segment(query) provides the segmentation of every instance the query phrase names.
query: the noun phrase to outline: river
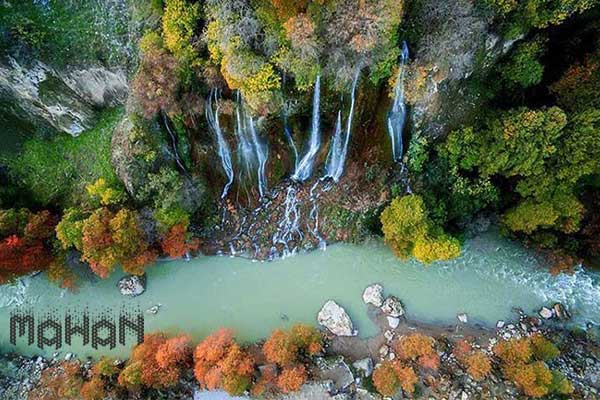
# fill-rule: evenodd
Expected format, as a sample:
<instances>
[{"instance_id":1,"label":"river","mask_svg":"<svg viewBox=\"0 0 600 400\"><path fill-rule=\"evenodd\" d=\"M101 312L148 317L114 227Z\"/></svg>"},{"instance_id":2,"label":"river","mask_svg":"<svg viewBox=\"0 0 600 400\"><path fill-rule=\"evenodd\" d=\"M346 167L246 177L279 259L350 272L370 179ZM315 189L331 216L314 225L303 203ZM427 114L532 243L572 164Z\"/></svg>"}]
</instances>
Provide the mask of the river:
<instances>
[{"instance_id":1,"label":"river","mask_svg":"<svg viewBox=\"0 0 600 400\"><path fill-rule=\"evenodd\" d=\"M0 288L0 351L14 350L26 354L53 354L54 349L39 350L19 339L16 347L9 343L9 315L11 311L32 308L39 314L51 311L80 310L86 306L92 314L103 312L115 313L123 307L138 307L143 311L156 304L162 304L156 316L144 312L146 332L161 330L172 333L187 332L197 340L220 327L233 328L239 340L248 341L266 337L273 328L288 326L295 322L316 323L316 314L326 300L333 299L346 309L362 337L376 334L376 327L369 319L361 295L367 285L377 282L383 284L385 293L396 295L404 303L408 318L433 323L452 324L457 322L456 313L467 313L471 322L493 327L497 320L514 317L511 308L518 306L529 312L556 301L565 304L573 314L575 323L600 323L600 275L580 269L573 275L552 276L539 265L533 254L519 245L490 232L466 242L460 257L448 262L440 262L425 266L413 260L398 260L381 241L374 240L362 245L336 244L323 251L316 251L273 262L255 262L246 259L223 256L200 257L189 261L182 260L158 262L147 270L147 292L134 299L122 297L115 286L122 273L114 273L110 279L82 285L75 294L54 286L42 275L26 278ZM113 349L84 347L77 337L71 346L62 346L61 353L72 352L81 357L103 354L124 357L128 354L131 343Z\"/></svg>"}]
</instances>

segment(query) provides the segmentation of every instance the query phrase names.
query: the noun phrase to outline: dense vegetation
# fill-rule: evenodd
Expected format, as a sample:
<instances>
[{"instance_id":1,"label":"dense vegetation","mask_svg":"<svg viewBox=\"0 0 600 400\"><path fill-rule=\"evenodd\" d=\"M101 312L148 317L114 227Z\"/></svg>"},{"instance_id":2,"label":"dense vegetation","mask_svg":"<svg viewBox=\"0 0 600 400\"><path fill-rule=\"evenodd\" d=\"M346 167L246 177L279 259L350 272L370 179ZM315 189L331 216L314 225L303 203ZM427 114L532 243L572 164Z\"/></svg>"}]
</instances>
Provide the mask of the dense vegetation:
<instances>
[{"instance_id":1,"label":"dense vegetation","mask_svg":"<svg viewBox=\"0 0 600 400\"><path fill-rule=\"evenodd\" d=\"M82 367L77 361L63 361L45 370L38 385L30 394L30 399L75 399L94 400L106 398L137 397L147 395L153 390L165 390L176 386L191 369L202 389L223 390L232 395L240 395L248 391L255 396L265 396L298 391L310 376L309 371L324 354L323 349L324 339L319 331L301 324L295 324L287 331L275 330L264 344L238 344L231 331L224 329L217 330L193 347L191 338L185 335L168 336L160 332L147 334L143 343L134 347L128 360L124 362L104 357L96 360L88 374L84 375ZM441 366L440 354L453 355L462 369L474 380L481 381L491 373L492 367L497 368L524 394L532 398L537 398L552 394L567 396L573 394L573 385L564 376L548 367L549 362L561 354L554 343L539 334L525 338L497 342L492 352L475 348L475 344L464 339L444 345L432 337L417 332L394 340L393 346L396 356L395 360L386 360L378 364L369 380L377 391L385 396L393 396L401 392L410 397L417 396L417 390L436 381L434 377ZM259 362L265 363L258 368Z\"/></svg>"},{"instance_id":2,"label":"dense vegetation","mask_svg":"<svg viewBox=\"0 0 600 400\"><path fill-rule=\"evenodd\" d=\"M132 65L132 95L125 116L122 109L104 110L97 126L76 138L32 136L18 153L4 153L0 178L6 183L0 192L4 221L18 214L24 220L47 208L57 235L35 237L27 233L23 221L1 232L7 260L0 265L4 279L37 269L51 269L54 280L71 283L74 275L60 265L73 248L98 276L105 277L118 266L131 273L142 274L145 266L161 254L177 258L197 249L200 243L189 234L191 228L211 221L214 175L204 149L213 144L204 121L205 100L211 88L221 88L231 100L237 89L253 112L269 119L273 135L280 135L279 114L298 117L295 136L309 110L312 88L318 75L326 82L325 103L336 103L359 72L369 77L362 90L374 97L374 90L387 90L395 85L402 34L412 37L420 31L403 21L403 11L414 12L419 2L318 0L310 1L205 1L173 0L107 4L91 0L78 4L65 0L9 3L2 4L0 41L2 52L19 58L26 53L57 66L67 58L81 64ZM470 76L467 87L483 99L480 113L436 141L416 138L405 156L415 194L402 197L398 182L386 180L395 197L380 217L385 240L399 257L412 256L425 263L459 256L462 229L477 217L495 215L504 231L548 253L559 269L575 264L574 256L599 257L600 116L599 91L600 52L593 0L547 2L482 0L476 4L506 39L519 39L497 64ZM410 66L406 86L408 103L417 102L426 76ZM367 146L377 148L386 134L383 122L375 123ZM234 116L233 103L225 99L220 107L226 121ZM285 174L279 161L273 161L270 174ZM578 48L557 62L557 56L572 44ZM139 36L139 55L127 46ZM383 165L369 155L364 164ZM574 27L573 18L580 18L584 28ZM137 23L135 30L126 24L128 18Z\"/></svg>"}]
</instances>

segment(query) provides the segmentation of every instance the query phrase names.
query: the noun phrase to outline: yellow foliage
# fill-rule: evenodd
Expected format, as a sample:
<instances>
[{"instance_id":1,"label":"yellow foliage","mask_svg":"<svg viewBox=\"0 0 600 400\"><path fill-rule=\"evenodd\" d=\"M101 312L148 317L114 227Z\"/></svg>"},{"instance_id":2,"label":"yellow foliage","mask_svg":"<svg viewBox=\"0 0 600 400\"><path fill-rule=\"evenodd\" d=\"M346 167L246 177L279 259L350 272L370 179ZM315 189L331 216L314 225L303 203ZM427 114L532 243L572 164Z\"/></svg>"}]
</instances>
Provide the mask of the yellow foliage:
<instances>
[{"instance_id":1,"label":"yellow foliage","mask_svg":"<svg viewBox=\"0 0 600 400\"><path fill-rule=\"evenodd\" d=\"M99 178L95 183L87 185L86 189L89 195L93 198L98 198L101 205L110 205L117 204L123 201L125 197L124 193L120 190L110 187L104 178Z\"/></svg>"}]
</instances>

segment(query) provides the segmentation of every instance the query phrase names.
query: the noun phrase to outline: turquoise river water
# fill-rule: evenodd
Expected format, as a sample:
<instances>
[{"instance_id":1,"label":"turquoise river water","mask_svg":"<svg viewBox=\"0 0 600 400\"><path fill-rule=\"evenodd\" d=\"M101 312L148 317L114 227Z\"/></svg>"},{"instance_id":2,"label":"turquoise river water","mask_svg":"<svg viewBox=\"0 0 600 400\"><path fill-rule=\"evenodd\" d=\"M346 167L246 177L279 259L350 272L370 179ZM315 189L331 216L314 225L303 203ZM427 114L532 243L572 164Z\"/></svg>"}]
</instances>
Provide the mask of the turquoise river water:
<instances>
[{"instance_id":1,"label":"turquoise river water","mask_svg":"<svg viewBox=\"0 0 600 400\"><path fill-rule=\"evenodd\" d=\"M253 340L265 337L274 328L287 326L297 321L316 325L316 314L327 299L334 299L348 311L361 337L376 334L376 327L369 319L361 295L367 285L377 282L382 283L386 294L394 294L404 302L408 318L428 322L446 324L456 323L456 313L467 312L470 322L491 326L498 320L514 317L511 310L515 305L531 313L542 305L557 301L569 306L576 323L600 323L600 275L580 269L573 275L552 276L540 266L532 254L517 244L489 232L465 243L461 256L455 260L424 266L413 260L399 261L381 242L375 241L361 245L336 244L323 251L316 251L273 262L254 262L241 258L219 257L201 257L188 261L162 261L148 269L147 292L134 299L122 297L115 286L122 274L116 273L108 280L85 284L75 293L63 290L48 282L43 275L25 278L10 285L0 286L0 352L14 350L27 354L53 354L54 349L39 350L21 338L14 347L9 342L9 312L32 308L38 314L53 310L80 310L86 306L91 314L104 312L115 313L122 307L136 307L143 311L156 304L162 305L156 316L144 312L146 332L161 330L173 333L185 331L198 340L219 327L233 328L240 340ZM132 343L112 349L84 347L76 337L71 346L62 346L60 352L75 352L79 357L105 355L126 356Z\"/></svg>"}]
</instances>

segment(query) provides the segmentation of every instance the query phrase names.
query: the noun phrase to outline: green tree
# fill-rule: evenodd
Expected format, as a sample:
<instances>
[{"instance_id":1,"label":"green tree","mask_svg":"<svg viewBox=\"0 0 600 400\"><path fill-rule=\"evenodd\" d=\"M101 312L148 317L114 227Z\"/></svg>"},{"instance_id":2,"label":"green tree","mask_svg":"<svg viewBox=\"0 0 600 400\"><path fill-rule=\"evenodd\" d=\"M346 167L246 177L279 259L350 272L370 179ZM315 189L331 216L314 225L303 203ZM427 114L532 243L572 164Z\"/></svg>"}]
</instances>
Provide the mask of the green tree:
<instances>
[{"instance_id":1,"label":"green tree","mask_svg":"<svg viewBox=\"0 0 600 400\"><path fill-rule=\"evenodd\" d=\"M456 239L444 233L440 227L435 226L428 216L423 199L417 195L410 195L393 199L391 203L383 212L381 216L382 228L386 241L398 257L404 258L411 255L423 263L428 263L438 260L445 260L457 257L460 253L460 244Z\"/></svg>"}]
</instances>

